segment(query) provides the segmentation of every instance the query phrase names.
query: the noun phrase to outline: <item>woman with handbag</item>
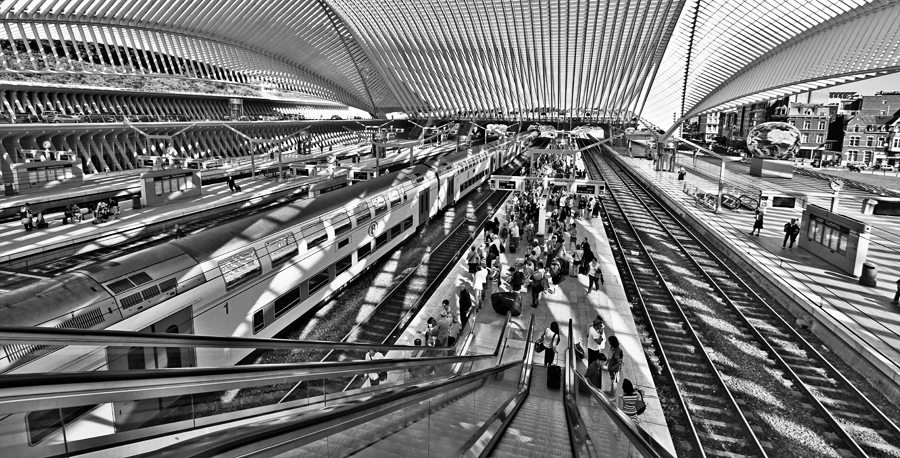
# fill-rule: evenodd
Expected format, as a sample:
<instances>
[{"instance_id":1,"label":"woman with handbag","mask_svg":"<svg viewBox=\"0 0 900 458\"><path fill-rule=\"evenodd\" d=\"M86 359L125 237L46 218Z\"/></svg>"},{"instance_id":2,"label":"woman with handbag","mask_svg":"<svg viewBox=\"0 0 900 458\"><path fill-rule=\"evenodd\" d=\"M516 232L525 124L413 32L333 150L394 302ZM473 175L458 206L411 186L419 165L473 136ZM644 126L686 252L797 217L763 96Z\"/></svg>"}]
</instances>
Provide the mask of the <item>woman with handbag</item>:
<instances>
[{"instance_id":1,"label":"woman with handbag","mask_svg":"<svg viewBox=\"0 0 900 458\"><path fill-rule=\"evenodd\" d=\"M620 409L634 421L638 422L637 416L643 413L646 407L646 405L643 400L643 394L640 390L636 390L629 379L623 380L622 393L620 394L618 404Z\"/></svg>"},{"instance_id":2,"label":"woman with handbag","mask_svg":"<svg viewBox=\"0 0 900 458\"><path fill-rule=\"evenodd\" d=\"M557 322L553 321L548 328L546 328L539 341L538 344L542 346L545 354L545 360L544 362L545 366L549 366L554 363L556 349L556 345L560 342L559 333L559 327Z\"/></svg>"},{"instance_id":3,"label":"woman with handbag","mask_svg":"<svg viewBox=\"0 0 900 458\"><path fill-rule=\"evenodd\" d=\"M618 376L621 369L624 353L620 347L619 342L616 336L612 336L607 339L610 346L610 352L607 364L607 369L611 382L610 390L607 391L611 395L615 395L616 392Z\"/></svg>"}]
</instances>

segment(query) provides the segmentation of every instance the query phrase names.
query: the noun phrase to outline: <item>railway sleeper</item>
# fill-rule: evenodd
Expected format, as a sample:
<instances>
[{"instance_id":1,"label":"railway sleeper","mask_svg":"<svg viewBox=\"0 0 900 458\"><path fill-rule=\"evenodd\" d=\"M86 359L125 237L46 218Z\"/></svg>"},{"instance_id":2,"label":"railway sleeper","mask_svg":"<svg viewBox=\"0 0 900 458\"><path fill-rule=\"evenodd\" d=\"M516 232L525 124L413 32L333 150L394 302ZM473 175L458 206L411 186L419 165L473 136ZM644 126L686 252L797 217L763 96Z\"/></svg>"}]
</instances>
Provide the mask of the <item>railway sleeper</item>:
<instances>
[{"instance_id":1,"label":"railway sleeper","mask_svg":"<svg viewBox=\"0 0 900 458\"><path fill-rule=\"evenodd\" d=\"M837 388L837 380L817 375L801 373L796 373L801 379L804 383L811 384L808 380L814 380L819 383L828 384L824 386L833 387ZM819 387L823 385L816 384L815 387Z\"/></svg>"},{"instance_id":2,"label":"railway sleeper","mask_svg":"<svg viewBox=\"0 0 900 458\"><path fill-rule=\"evenodd\" d=\"M709 419L699 419L698 422L708 426L712 426L725 429L742 430L744 429L743 425L738 423L726 422Z\"/></svg>"},{"instance_id":3,"label":"railway sleeper","mask_svg":"<svg viewBox=\"0 0 900 458\"><path fill-rule=\"evenodd\" d=\"M676 379L678 384L687 386L693 389L705 390L714 392L718 392L718 387L709 383L699 383L686 380ZM707 398L716 402L723 403L724 401L721 396L713 396L695 392L686 393L687 396L694 396ZM711 375L687 373L698 378L707 378L712 379Z\"/></svg>"}]
</instances>

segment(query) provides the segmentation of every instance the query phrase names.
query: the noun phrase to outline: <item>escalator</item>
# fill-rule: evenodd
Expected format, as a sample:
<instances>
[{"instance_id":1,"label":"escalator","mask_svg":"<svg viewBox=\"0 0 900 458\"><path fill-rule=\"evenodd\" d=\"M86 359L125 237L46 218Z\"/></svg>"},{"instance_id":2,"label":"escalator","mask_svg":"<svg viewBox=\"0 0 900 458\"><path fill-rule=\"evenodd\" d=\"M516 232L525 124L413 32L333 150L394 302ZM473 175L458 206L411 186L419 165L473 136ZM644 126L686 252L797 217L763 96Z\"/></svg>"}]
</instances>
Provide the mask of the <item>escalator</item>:
<instances>
[{"instance_id":1,"label":"escalator","mask_svg":"<svg viewBox=\"0 0 900 458\"><path fill-rule=\"evenodd\" d=\"M577 396L575 387L587 382L573 370L575 359L566 356L562 391L545 388L545 368L533 366L533 317L521 359L499 364L509 346L509 316L493 354L469 355L474 335L474 324L455 347L416 357L355 361L225 367L12 375L0 376L0 455L20 458L61 456L225 457L250 456L305 457L588 456L633 456L664 457L671 456L616 409L598 391L588 388L585 395ZM411 347L195 336L159 337L120 332L65 330L68 341L86 345L118 345L193 346L199 349L329 346L355 351L365 347L386 351ZM251 403L266 398L267 388L302 382L330 387L328 380L387 371L384 383L337 392L309 390L309 395L289 402ZM61 421L36 443L26 438L28 412L61 412L81 406L90 413ZM15 332L0 327L0 343L9 344L25 337L49 344L62 338L54 329ZM119 409L131 408L137 419L147 405L152 405L143 427L122 430L115 425ZM178 411L158 420L162 399L179 399ZM233 402L240 393L251 393L237 405L221 403L223 399ZM617 454L599 453L600 446Z\"/></svg>"}]
</instances>

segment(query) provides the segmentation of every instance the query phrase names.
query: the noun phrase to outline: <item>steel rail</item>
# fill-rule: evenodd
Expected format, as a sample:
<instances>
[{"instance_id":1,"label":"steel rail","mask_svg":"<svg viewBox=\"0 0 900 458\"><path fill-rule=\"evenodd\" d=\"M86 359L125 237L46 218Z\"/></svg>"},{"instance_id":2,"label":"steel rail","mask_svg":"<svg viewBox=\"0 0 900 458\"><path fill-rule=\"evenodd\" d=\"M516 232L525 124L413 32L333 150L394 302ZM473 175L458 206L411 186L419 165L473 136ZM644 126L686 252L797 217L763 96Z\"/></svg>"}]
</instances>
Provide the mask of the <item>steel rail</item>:
<instances>
[{"instance_id":1,"label":"steel rail","mask_svg":"<svg viewBox=\"0 0 900 458\"><path fill-rule=\"evenodd\" d=\"M810 400L812 404L850 449L860 456L868 456L862 447L838 421L828 408L817 398L808 386L793 369L792 365L784 360L781 355L752 323L731 298L707 272L703 265L684 246L667 225L662 222L646 202L633 188L623 180L623 184L633 193L647 212L671 238L684 254L691 261L713 289L737 315L739 319L750 331L755 339L763 346L767 353L790 378L799 390ZM699 246L707 256L717 264L716 268L720 269L741 286L742 293L750 295L753 301L769 312L790 333L792 337L801 343L805 350L813 355L818 363L824 366L832 376L842 381L845 386L851 389L853 394L860 399L869 410L875 413L879 420L889 428L896 438L900 439L900 428L894 423L820 354L791 326L764 301L719 258L654 196L635 180L634 184L665 212L684 232L689 240ZM620 176L628 172L613 170Z\"/></svg>"},{"instance_id":2,"label":"steel rail","mask_svg":"<svg viewBox=\"0 0 900 458\"><path fill-rule=\"evenodd\" d=\"M694 445L702 457L706 455L690 413L681 390L674 381L674 375L668 362L668 357L663 347L654 322L650 318L649 311L640 288L636 287L637 283L630 264L624 253L618 234L612 226L605 205L601 203L601 212L605 219L604 226L608 228L608 236L614 243L619 252L626 271L632 284L635 285L635 297L630 299L633 307L635 303L639 304L644 313L648 317L647 322L651 336L652 343L660 360L660 364L673 379L671 385L679 406L686 417L690 435L694 440ZM602 179L599 169L590 153L582 154L586 167L589 162L596 172L592 179Z\"/></svg>"},{"instance_id":3,"label":"steel rail","mask_svg":"<svg viewBox=\"0 0 900 458\"><path fill-rule=\"evenodd\" d=\"M762 457L766 457L767 453L749 424L741 409L709 355L704 344L700 340L698 334L689 320L683 308L669 288L656 263L650 255L645 245L641 240L640 236L625 214L624 208L612 192L611 187L608 186L610 196L622 213L624 218L624 222L635 235L635 239L641 251L646 257L655 277L659 280L659 287L665 292L665 296L670 300L681 319L692 340L700 351L702 358L706 363L716 382L723 390L727 403L737 414L744 431L751 443L753 449ZM674 379L674 374L670 368L670 373ZM653 318L648 314L648 320Z\"/></svg>"}]
</instances>

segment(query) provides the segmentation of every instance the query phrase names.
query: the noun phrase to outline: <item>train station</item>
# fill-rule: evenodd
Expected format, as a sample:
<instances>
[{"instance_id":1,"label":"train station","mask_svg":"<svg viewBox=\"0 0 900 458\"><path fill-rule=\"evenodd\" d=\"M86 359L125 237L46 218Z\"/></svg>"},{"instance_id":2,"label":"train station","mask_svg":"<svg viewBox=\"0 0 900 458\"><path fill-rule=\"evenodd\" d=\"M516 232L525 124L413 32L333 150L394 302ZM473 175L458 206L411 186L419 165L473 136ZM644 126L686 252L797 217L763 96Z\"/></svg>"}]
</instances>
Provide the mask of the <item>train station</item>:
<instances>
[{"instance_id":1,"label":"train station","mask_svg":"<svg viewBox=\"0 0 900 458\"><path fill-rule=\"evenodd\" d=\"M517 2L251 1L11 0L0 4L0 181L0 457L646 457L900 457L900 34L900 1L878 0Z\"/></svg>"}]
</instances>

